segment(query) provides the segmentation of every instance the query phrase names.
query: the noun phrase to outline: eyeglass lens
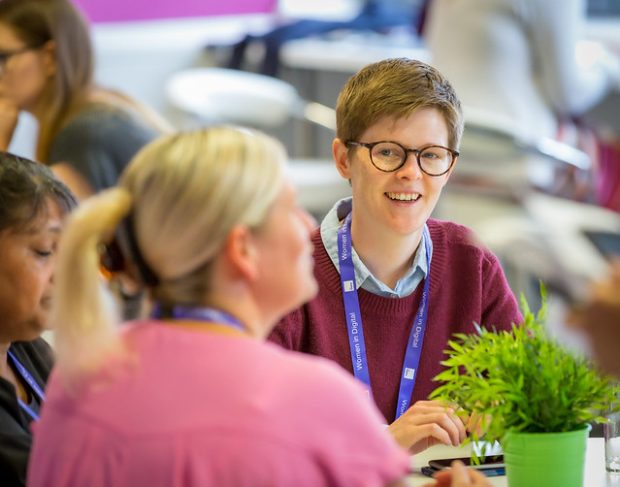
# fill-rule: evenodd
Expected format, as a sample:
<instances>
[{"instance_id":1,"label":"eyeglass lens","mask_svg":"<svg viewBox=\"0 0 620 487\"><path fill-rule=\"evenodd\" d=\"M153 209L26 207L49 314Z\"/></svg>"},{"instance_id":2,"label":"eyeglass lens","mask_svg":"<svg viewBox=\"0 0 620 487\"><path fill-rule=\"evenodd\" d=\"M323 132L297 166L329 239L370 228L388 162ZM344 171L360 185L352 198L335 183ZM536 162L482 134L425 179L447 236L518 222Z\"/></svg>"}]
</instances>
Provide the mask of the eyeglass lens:
<instances>
[{"instance_id":1,"label":"eyeglass lens","mask_svg":"<svg viewBox=\"0 0 620 487\"><path fill-rule=\"evenodd\" d=\"M0 51L0 72L4 70L5 66L11 57L31 50L35 48L29 46L24 47L20 48L10 51Z\"/></svg>"},{"instance_id":2,"label":"eyeglass lens","mask_svg":"<svg viewBox=\"0 0 620 487\"><path fill-rule=\"evenodd\" d=\"M423 171L431 175L439 175L445 173L450 167L452 163L453 155L448 149L438 146L430 146L426 148L423 148L420 152L415 154ZM407 158L407 151L397 143L386 142L375 145L372 149L371 154L372 162L380 169L386 171L392 171L398 169Z\"/></svg>"}]
</instances>

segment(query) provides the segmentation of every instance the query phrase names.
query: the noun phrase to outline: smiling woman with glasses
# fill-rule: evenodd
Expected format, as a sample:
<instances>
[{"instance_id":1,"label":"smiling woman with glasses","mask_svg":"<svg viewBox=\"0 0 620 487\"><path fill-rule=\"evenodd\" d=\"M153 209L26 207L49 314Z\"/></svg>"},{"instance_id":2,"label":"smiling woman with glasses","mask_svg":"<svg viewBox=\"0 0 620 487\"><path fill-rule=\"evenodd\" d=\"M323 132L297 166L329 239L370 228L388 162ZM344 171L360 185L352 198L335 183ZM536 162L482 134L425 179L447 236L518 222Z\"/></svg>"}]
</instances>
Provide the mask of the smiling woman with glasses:
<instances>
[{"instance_id":1,"label":"smiling woman with glasses","mask_svg":"<svg viewBox=\"0 0 620 487\"><path fill-rule=\"evenodd\" d=\"M497 258L489 251L476 245L471 232L463 226L430 218L456 166L464 119L459 100L449 81L433 67L419 61L404 58L384 60L365 67L348 81L337 99L337 136L331 144L337 170L351 183L352 197L337 202L313 235L315 271L320 290L317 298L285 317L270 338L288 348L330 358L357 377L383 413L390 432L397 442L414 454L437 443L457 445L465 439L468 419L427 398L437 385L432 378L442 371L443 351L453 333L475 333L474 323L506 331L522 318Z\"/></svg>"},{"instance_id":2,"label":"smiling woman with glasses","mask_svg":"<svg viewBox=\"0 0 620 487\"><path fill-rule=\"evenodd\" d=\"M415 154L418 165L423 172L430 176L441 176L449 172L456 159L459 155L459 152L439 145L430 145L417 149L407 148L397 142L389 141L381 141L370 143L366 143L349 141L345 144L350 147L355 146L366 147L369 151L371 163L379 170L385 172L392 172L398 170L406 163L409 153Z\"/></svg>"}]
</instances>

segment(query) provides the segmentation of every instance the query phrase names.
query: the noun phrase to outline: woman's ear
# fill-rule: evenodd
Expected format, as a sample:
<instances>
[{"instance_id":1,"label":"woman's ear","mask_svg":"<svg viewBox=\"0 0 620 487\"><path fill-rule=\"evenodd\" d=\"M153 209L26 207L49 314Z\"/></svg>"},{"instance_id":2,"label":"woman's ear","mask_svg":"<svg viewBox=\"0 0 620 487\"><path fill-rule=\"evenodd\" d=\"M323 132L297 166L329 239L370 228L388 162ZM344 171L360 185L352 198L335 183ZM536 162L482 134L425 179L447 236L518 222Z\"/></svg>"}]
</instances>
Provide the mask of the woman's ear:
<instances>
[{"instance_id":1,"label":"woman's ear","mask_svg":"<svg viewBox=\"0 0 620 487\"><path fill-rule=\"evenodd\" d=\"M44 64L45 74L51 77L55 75L57 67L56 52L56 46L54 41L50 40L43 45L41 49Z\"/></svg>"},{"instance_id":2,"label":"woman's ear","mask_svg":"<svg viewBox=\"0 0 620 487\"><path fill-rule=\"evenodd\" d=\"M335 162L338 171L342 177L348 180L352 179L351 178L350 173L350 166L348 158L348 150L345 143L339 138L335 138L332 143L332 148L333 158Z\"/></svg>"},{"instance_id":3,"label":"woman's ear","mask_svg":"<svg viewBox=\"0 0 620 487\"><path fill-rule=\"evenodd\" d=\"M236 225L230 232L226 240L224 248L224 254L229 265L230 272L241 276L251 282L257 280L259 276L258 255L258 250L255 244L254 237L248 227L243 225Z\"/></svg>"}]
</instances>

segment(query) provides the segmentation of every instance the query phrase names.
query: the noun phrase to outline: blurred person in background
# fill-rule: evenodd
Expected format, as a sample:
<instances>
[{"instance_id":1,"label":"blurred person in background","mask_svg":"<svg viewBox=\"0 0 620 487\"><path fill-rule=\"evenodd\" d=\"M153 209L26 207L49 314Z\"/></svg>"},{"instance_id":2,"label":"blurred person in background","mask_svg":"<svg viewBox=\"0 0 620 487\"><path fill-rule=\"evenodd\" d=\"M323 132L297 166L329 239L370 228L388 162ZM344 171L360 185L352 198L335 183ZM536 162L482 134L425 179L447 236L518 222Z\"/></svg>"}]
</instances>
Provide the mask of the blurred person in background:
<instances>
[{"instance_id":1,"label":"blurred person in background","mask_svg":"<svg viewBox=\"0 0 620 487\"><path fill-rule=\"evenodd\" d=\"M65 216L77 203L66 186L56 179L49 169L38 163L0 151L0 483L3 487L22 486L26 485L26 470L32 440L31 425L38 417L44 398L44 388L53 363L51 349L40 336L47 327L51 304L57 247Z\"/></svg>"},{"instance_id":2,"label":"blurred person in background","mask_svg":"<svg viewBox=\"0 0 620 487\"><path fill-rule=\"evenodd\" d=\"M564 168L562 175L549 182L548 190L558 195L597 203L620 211L620 145L617 140L617 134L603 137L579 123L579 117L599 102L612 90L620 90L620 62L600 46L584 45L578 48L585 18L585 2L580 0L430 0L430 6L424 32L434 63L453 83L463 102L466 116L475 111L488 115L491 124L500 117L522 140L531 141L541 137L557 138L589 153L595 167L593 173L582 173L572 168Z\"/></svg>"},{"instance_id":3,"label":"blurred person in background","mask_svg":"<svg viewBox=\"0 0 620 487\"><path fill-rule=\"evenodd\" d=\"M603 370L620 377L620 262L616 261L610 267L610 272L608 277L592 284L588 298L569 315L569 322L585 333L588 338L597 361Z\"/></svg>"},{"instance_id":4,"label":"blurred person in background","mask_svg":"<svg viewBox=\"0 0 620 487\"><path fill-rule=\"evenodd\" d=\"M297 206L295 191L285 176L285 152L280 143L262 133L234 127L214 127L200 131L163 137L142 148L123 174L118 185L81 203L60 243L59 270L55 278L53 324L58 361L48 386L46 405L36 429L29 473L30 486L97 485L105 480L106 485L193 486L395 486L409 470L410 458L383 429L378 412L357 383L330 361L288 352L263 340L280 317L316 294L308 214ZM118 272L125 272L145 286L154 304L150 318L127 325L120 331L118 320L106 302L99 273L99 261L114 234L120 253L106 262Z\"/></svg>"},{"instance_id":5,"label":"blurred person in background","mask_svg":"<svg viewBox=\"0 0 620 487\"><path fill-rule=\"evenodd\" d=\"M56 174L81 198L115 184L120 174L131 158L141 147L168 128L166 123L153 112L125 95L99 87L93 81L94 60L88 24L69 0L1 0L0 5L0 149L6 149L11 142L21 109L31 113L37 121L36 160L52 166Z\"/></svg>"}]
</instances>

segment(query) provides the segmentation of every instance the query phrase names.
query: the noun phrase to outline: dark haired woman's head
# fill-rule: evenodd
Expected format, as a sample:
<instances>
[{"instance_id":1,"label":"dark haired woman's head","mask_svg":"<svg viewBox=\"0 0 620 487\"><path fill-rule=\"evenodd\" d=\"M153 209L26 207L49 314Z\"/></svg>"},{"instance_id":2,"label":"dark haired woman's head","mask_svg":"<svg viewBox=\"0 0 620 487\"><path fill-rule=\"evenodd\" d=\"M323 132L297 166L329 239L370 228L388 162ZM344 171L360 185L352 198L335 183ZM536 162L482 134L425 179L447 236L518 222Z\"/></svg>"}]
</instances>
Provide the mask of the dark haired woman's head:
<instances>
[{"instance_id":1,"label":"dark haired woman's head","mask_svg":"<svg viewBox=\"0 0 620 487\"><path fill-rule=\"evenodd\" d=\"M62 214L66 214L76 206L76 199L67 187L55 177L49 168L39 163L5 152L0 152L0 233L10 230L19 230L27 227L46 213L50 201L55 203Z\"/></svg>"},{"instance_id":2,"label":"dark haired woman's head","mask_svg":"<svg viewBox=\"0 0 620 487\"><path fill-rule=\"evenodd\" d=\"M75 206L76 200L65 185L58 181L46 166L8 153L0 152L0 277L0 343L4 344L16 341L26 341L36 339L48 324L51 307L56 256L65 215Z\"/></svg>"}]
</instances>

